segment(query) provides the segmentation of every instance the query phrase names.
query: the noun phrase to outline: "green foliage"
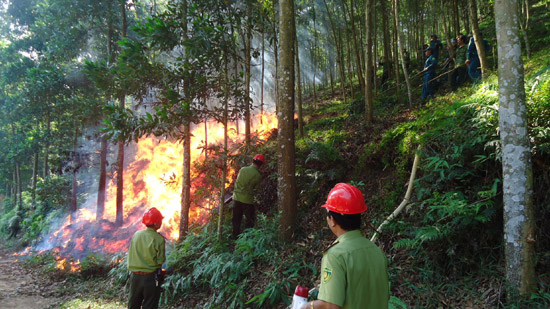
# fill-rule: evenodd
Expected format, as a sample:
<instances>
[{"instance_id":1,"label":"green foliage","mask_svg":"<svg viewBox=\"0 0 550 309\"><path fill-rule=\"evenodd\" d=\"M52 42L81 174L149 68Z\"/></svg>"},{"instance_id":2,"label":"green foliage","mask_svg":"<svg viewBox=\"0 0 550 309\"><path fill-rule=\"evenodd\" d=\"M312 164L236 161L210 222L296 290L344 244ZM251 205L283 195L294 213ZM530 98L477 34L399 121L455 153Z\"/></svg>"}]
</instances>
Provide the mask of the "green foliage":
<instances>
[{"instance_id":1,"label":"green foliage","mask_svg":"<svg viewBox=\"0 0 550 309\"><path fill-rule=\"evenodd\" d=\"M319 166L323 170L327 170L332 167L340 165L343 163L343 159L340 155L337 149L322 143L313 143L304 151L308 153L304 163L307 165L312 165Z\"/></svg>"},{"instance_id":2,"label":"green foliage","mask_svg":"<svg viewBox=\"0 0 550 309\"><path fill-rule=\"evenodd\" d=\"M83 277L88 278L95 276L102 276L106 274L111 266L110 262L105 255L96 254L92 253L82 259L80 263L80 273Z\"/></svg>"},{"instance_id":3,"label":"green foliage","mask_svg":"<svg viewBox=\"0 0 550 309\"><path fill-rule=\"evenodd\" d=\"M406 309L408 308L405 302L398 298L392 295L393 296L390 296L389 304L388 308L391 309Z\"/></svg>"},{"instance_id":4,"label":"green foliage","mask_svg":"<svg viewBox=\"0 0 550 309\"><path fill-rule=\"evenodd\" d=\"M348 113L351 115L362 115L365 111L365 98L364 94L360 93L357 93L350 104L348 108Z\"/></svg>"},{"instance_id":5,"label":"green foliage","mask_svg":"<svg viewBox=\"0 0 550 309\"><path fill-rule=\"evenodd\" d=\"M68 205L69 199L69 193L71 189L71 182L66 175L52 175L45 179L39 179L37 183L36 195L38 212L44 215L48 214L51 210L56 209L64 208Z\"/></svg>"},{"instance_id":6,"label":"green foliage","mask_svg":"<svg viewBox=\"0 0 550 309\"><path fill-rule=\"evenodd\" d=\"M266 305L273 307L283 301L286 305L290 304L287 293L290 289L290 284L288 281L276 282L271 281L267 285L262 293L255 296L245 304L255 304L258 308L262 308Z\"/></svg>"},{"instance_id":7,"label":"green foliage","mask_svg":"<svg viewBox=\"0 0 550 309\"><path fill-rule=\"evenodd\" d=\"M7 214L11 212L15 207L15 201L10 197L5 197L2 201L2 208L3 214Z\"/></svg>"},{"instance_id":8,"label":"green foliage","mask_svg":"<svg viewBox=\"0 0 550 309\"><path fill-rule=\"evenodd\" d=\"M217 242L215 234L209 233L207 227L192 233L172 251L168 258L168 264L172 263L175 272L167 277L164 284L163 303L168 303L182 299L201 297L202 306L211 307L236 308L274 306L282 302L288 304L288 297L292 288L296 285L295 280L299 280L303 274L315 272L315 266L296 261L297 254L290 259L297 262L285 263L280 255L283 249L277 240L278 233L276 220L269 219L260 214L257 225L263 227L245 230L234 243L234 247L232 251L224 245ZM249 296L248 287L252 280L266 282L263 292L257 295ZM271 271L258 273L257 265L263 265L261 269L271 269Z\"/></svg>"},{"instance_id":9,"label":"green foliage","mask_svg":"<svg viewBox=\"0 0 550 309\"><path fill-rule=\"evenodd\" d=\"M112 279L119 285L124 284L129 278L129 274L127 266L128 266L127 261L126 254L122 253L112 256L111 263L112 267L108 274L108 276Z\"/></svg>"},{"instance_id":10,"label":"green foliage","mask_svg":"<svg viewBox=\"0 0 550 309\"><path fill-rule=\"evenodd\" d=\"M319 199L322 191L320 188L326 187L335 182L339 182L345 174L346 168L346 163L337 148L324 143L307 141L300 147L304 147L297 152L297 161L304 163L298 166L296 171L299 182L299 188L303 201L308 205Z\"/></svg>"},{"instance_id":11,"label":"green foliage","mask_svg":"<svg viewBox=\"0 0 550 309\"><path fill-rule=\"evenodd\" d=\"M394 248L413 247L419 247L424 243L446 238L465 233L474 228L475 225L485 223L491 220L494 216L496 212L494 203L494 199L497 194L497 184L501 181L496 179L494 184L489 190L478 192L479 200L470 203L461 192L446 192L442 194L435 192L433 197L424 200L420 206L424 214L422 218L422 225L413 231L411 231L414 235L413 239L405 238L394 243Z\"/></svg>"}]
</instances>

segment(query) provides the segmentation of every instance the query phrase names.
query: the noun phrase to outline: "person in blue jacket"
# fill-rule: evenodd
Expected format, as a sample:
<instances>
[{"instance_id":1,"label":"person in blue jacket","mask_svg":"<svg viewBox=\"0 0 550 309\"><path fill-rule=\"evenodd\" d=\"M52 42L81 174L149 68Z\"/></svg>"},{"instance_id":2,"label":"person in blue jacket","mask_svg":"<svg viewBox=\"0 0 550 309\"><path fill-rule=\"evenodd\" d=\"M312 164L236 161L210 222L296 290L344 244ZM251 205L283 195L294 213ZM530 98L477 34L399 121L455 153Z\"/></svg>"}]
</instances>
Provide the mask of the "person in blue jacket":
<instances>
[{"instance_id":1,"label":"person in blue jacket","mask_svg":"<svg viewBox=\"0 0 550 309\"><path fill-rule=\"evenodd\" d=\"M432 50L432 55L435 59L437 63L437 61L439 56L439 51L443 49L444 48L442 43L441 42L438 38L436 34L432 34L430 42L430 46L429 46Z\"/></svg>"},{"instance_id":2,"label":"person in blue jacket","mask_svg":"<svg viewBox=\"0 0 550 309\"><path fill-rule=\"evenodd\" d=\"M481 69L481 65L475 42L473 37L471 37L469 43L467 51L467 58L466 63L468 66L468 74L474 83L479 82L481 79L482 74ZM483 39L483 44L486 54L490 52L491 48L487 41Z\"/></svg>"},{"instance_id":3,"label":"person in blue jacket","mask_svg":"<svg viewBox=\"0 0 550 309\"><path fill-rule=\"evenodd\" d=\"M433 51L431 47L425 48L425 54L427 58L422 72L424 72L424 81L422 94L421 99L424 100L433 97L434 93L434 84L433 86L434 81L432 81L435 77L435 71L437 62L436 58L432 54Z\"/></svg>"}]
</instances>

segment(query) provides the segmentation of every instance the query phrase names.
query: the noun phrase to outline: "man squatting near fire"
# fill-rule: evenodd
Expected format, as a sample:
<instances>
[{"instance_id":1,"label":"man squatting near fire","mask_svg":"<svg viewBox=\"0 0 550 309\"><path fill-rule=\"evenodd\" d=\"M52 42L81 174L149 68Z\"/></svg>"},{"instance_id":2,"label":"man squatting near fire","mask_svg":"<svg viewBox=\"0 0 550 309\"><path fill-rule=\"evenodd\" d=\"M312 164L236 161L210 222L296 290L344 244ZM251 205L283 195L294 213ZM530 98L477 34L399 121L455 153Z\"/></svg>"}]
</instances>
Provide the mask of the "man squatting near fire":
<instances>
[{"instance_id":1,"label":"man squatting near fire","mask_svg":"<svg viewBox=\"0 0 550 309\"><path fill-rule=\"evenodd\" d=\"M164 273L161 267L166 260L165 253L165 238L157 232L162 225L163 216L160 211L153 207L146 211L141 222L148 228L136 232L131 241L128 253L128 269L131 273L130 280L128 309L143 309L158 308L159 303L162 283L164 279Z\"/></svg>"},{"instance_id":2,"label":"man squatting near fire","mask_svg":"<svg viewBox=\"0 0 550 309\"><path fill-rule=\"evenodd\" d=\"M327 211L327 224L337 239L324 251L321 266L321 283L319 289L318 299L303 305L301 309L326 308L364 308L375 309L382 308L387 309L389 300L389 286L386 257L382 250L361 234L361 213L368 210L361 191L352 185L339 182L330 192L326 202L323 206Z\"/></svg>"},{"instance_id":3,"label":"man squatting near fire","mask_svg":"<svg viewBox=\"0 0 550 309\"><path fill-rule=\"evenodd\" d=\"M240 233L243 214L246 216L245 228L253 227L255 222L255 217L254 196L262 180L262 176L259 170L265 162L265 157L261 154L257 154L253 159L251 165L244 167L240 169L235 183L233 195L233 202L232 221L233 231L232 235L235 240Z\"/></svg>"}]
</instances>

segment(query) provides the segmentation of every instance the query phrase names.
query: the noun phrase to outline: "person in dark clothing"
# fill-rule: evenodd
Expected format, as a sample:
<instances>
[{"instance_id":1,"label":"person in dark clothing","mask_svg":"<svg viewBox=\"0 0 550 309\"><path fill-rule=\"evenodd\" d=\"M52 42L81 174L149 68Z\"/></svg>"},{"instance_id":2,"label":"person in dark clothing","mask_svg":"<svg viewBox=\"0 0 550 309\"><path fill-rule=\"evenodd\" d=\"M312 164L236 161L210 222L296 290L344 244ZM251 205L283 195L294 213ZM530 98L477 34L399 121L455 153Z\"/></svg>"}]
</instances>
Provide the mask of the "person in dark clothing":
<instances>
[{"instance_id":1,"label":"person in dark clothing","mask_svg":"<svg viewBox=\"0 0 550 309\"><path fill-rule=\"evenodd\" d=\"M451 45L446 48L445 53L445 60L442 65L443 71L444 72L448 72L452 70L455 66L455 61L454 56L456 49L458 45L456 39L452 39L451 41ZM449 74L446 74L441 77L441 80L445 81L449 78Z\"/></svg>"},{"instance_id":2,"label":"person in dark clothing","mask_svg":"<svg viewBox=\"0 0 550 309\"><path fill-rule=\"evenodd\" d=\"M427 58L422 72L424 72L424 77L423 90L421 98L423 100L433 97L435 92L433 82L432 80L434 79L436 74L435 69L437 62L435 58L432 54L432 49L433 48L429 47L425 50L425 54Z\"/></svg>"},{"instance_id":3,"label":"person in dark clothing","mask_svg":"<svg viewBox=\"0 0 550 309\"><path fill-rule=\"evenodd\" d=\"M403 49L403 57L405 66L408 71L410 68L410 55L406 49Z\"/></svg>"},{"instance_id":4,"label":"person in dark clothing","mask_svg":"<svg viewBox=\"0 0 550 309\"><path fill-rule=\"evenodd\" d=\"M435 58L436 62L436 64L439 56L440 49L441 50L443 49L443 45L439 39L438 41L438 38L436 34L432 34L430 44L429 46L432 50L432 56Z\"/></svg>"},{"instance_id":5,"label":"person in dark clothing","mask_svg":"<svg viewBox=\"0 0 550 309\"><path fill-rule=\"evenodd\" d=\"M378 63L378 65L383 67L383 71L381 79L381 86L383 89L385 85L390 76L390 72L392 68L392 63L388 61L389 62L385 62L382 57L381 57Z\"/></svg>"},{"instance_id":6,"label":"person in dark clothing","mask_svg":"<svg viewBox=\"0 0 550 309\"><path fill-rule=\"evenodd\" d=\"M468 66L468 73L473 82L476 83L480 81L482 74L481 69L481 65L475 42L473 37L471 37L467 50L468 50L466 63ZM483 44L486 54L490 52L491 48L487 41L483 39Z\"/></svg>"}]
</instances>

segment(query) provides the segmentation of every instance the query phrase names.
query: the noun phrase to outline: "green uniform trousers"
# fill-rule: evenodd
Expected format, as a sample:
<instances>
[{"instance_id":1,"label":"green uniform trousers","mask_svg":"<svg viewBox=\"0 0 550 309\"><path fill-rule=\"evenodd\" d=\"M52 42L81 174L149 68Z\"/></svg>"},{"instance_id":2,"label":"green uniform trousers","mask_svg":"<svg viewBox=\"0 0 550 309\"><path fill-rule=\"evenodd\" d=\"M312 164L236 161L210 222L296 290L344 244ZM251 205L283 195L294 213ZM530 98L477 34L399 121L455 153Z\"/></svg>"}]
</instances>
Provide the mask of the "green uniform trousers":
<instances>
[{"instance_id":1,"label":"green uniform trousers","mask_svg":"<svg viewBox=\"0 0 550 309\"><path fill-rule=\"evenodd\" d=\"M131 309L154 309L158 308L159 301L160 299L161 287L156 285L156 275L155 273L144 275L139 275L132 273L130 276L130 282L129 301L128 308Z\"/></svg>"}]
</instances>

